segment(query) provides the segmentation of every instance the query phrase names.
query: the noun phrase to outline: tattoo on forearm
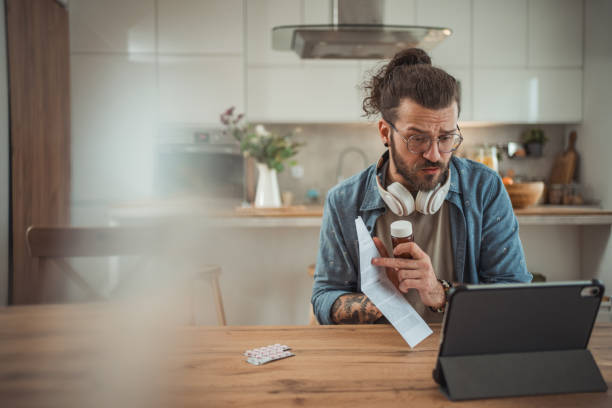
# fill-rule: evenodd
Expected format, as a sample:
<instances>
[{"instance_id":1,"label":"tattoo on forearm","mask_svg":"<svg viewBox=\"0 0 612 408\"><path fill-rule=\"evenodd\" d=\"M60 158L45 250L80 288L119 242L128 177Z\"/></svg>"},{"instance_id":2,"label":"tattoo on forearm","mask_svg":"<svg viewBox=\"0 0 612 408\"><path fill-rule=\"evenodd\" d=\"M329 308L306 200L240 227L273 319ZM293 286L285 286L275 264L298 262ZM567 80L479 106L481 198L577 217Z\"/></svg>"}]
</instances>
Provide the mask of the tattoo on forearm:
<instances>
[{"instance_id":1,"label":"tattoo on forearm","mask_svg":"<svg viewBox=\"0 0 612 408\"><path fill-rule=\"evenodd\" d=\"M331 314L332 321L339 324L347 324L374 323L383 316L366 295L359 293L352 293L340 296L332 305Z\"/></svg>"}]
</instances>

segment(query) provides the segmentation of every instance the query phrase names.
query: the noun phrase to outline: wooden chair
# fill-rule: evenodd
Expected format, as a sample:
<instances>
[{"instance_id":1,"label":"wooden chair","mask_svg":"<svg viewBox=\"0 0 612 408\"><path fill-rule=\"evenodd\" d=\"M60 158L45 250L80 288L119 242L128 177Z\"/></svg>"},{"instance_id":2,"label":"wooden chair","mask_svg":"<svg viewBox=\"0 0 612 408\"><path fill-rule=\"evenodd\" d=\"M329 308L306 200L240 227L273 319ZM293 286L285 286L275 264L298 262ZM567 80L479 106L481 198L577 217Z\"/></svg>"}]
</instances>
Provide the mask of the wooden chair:
<instances>
[{"instance_id":1,"label":"wooden chair","mask_svg":"<svg viewBox=\"0 0 612 408\"><path fill-rule=\"evenodd\" d=\"M320 324L317 319L314 313L312 303L310 306L310 310L309 325L318 325ZM308 270L307 271L309 276L314 279L315 268L315 264L312 264L308 266Z\"/></svg>"},{"instance_id":2,"label":"wooden chair","mask_svg":"<svg viewBox=\"0 0 612 408\"><path fill-rule=\"evenodd\" d=\"M52 263L91 298L95 300L104 300L108 297L95 290L64 258L79 257L148 256L163 253L165 243L163 237L167 236L162 227L80 227L58 226L30 226L26 233L27 244L31 256L38 259L39 271L45 272ZM212 289L216 310L218 325L226 325L222 297L219 282L221 268L217 265L204 265L196 277L208 281ZM195 307L194 294L190 293L191 322L195 324Z\"/></svg>"}]
</instances>

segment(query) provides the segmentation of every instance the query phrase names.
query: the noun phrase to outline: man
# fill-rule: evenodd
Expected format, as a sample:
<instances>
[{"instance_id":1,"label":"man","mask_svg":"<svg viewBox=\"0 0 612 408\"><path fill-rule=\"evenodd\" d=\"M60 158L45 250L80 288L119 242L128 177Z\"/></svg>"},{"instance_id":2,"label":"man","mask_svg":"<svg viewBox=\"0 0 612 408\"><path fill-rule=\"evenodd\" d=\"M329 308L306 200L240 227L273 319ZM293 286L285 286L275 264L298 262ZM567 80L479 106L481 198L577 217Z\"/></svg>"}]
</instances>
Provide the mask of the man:
<instances>
[{"instance_id":1,"label":"man","mask_svg":"<svg viewBox=\"0 0 612 408\"><path fill-rule=\"evenodd\" d=\"M361 216L382 257L371 260L374 265L387 268L387 274L417 311L428 321L440 321L446 302L446 292L452 283L530 282L532 277L526 268L522 246L518 234L518 223L499 175L482 164L452 156L463 139L457 123L459 112L459 88L455 79L441 69L433 67L428 55L420 49L409 49L399 53L365 85L369 94L364 101L365 113L380 115L378 130L382 142L388 149L376 164L334 187L327 195L321 231L312 300L313 308L319 322L323 324L382 322L384 318L376 306L360 291L359 256L355 219ZM412 221L415 242L401 244L392 249L388 225L399 219Z\"/></svg>"}]
</instances>

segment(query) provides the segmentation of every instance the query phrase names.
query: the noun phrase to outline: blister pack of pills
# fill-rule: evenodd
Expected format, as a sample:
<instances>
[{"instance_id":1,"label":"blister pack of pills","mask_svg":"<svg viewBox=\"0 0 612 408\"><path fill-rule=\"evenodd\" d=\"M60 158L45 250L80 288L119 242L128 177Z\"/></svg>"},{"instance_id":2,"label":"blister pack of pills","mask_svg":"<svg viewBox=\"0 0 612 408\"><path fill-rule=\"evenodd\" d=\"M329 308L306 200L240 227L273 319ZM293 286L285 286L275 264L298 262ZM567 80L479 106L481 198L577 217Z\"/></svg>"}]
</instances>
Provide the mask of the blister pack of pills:
<instances>
[{"instance_id":1,"label":"blister pack of pills","mask_svg":"<svg viewBox=\"0 0 612 408\"><path fill-rule=\"evenodd\" d=\"M261 365L273 361L282 359L296 355L288 351L292 349L288 345L275 344L267 346L245 351L244 355L248 357L246 361L251 364L256 365Z\"/></svg>"}]
</instances>

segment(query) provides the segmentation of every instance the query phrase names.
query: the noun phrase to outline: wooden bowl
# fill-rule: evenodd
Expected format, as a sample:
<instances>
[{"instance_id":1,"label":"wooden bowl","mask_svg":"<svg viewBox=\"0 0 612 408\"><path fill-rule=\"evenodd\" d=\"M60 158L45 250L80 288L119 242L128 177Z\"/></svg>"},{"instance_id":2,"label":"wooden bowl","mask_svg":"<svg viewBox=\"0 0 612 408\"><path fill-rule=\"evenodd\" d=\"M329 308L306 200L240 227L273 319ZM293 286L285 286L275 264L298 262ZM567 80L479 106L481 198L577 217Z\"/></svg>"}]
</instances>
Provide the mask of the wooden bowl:
<instances>
[{"instance_id":1,"label":"wooden bowl","mask_svg":"<svg viewBox=\"0 0 612 408\"><path fill-rule=\"evenodd\" d=\"M513 208L518 209L525 208L536 203L544 191L545 183L540 181L538 182L524 182L507 185L505 187L510 197Z\"/></svg>"}]
</instances>

